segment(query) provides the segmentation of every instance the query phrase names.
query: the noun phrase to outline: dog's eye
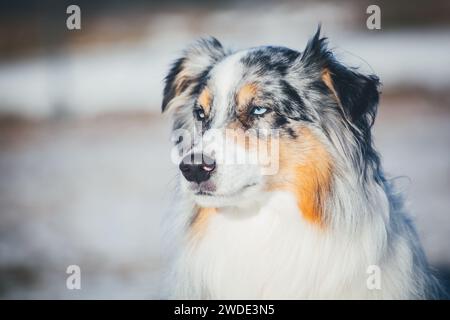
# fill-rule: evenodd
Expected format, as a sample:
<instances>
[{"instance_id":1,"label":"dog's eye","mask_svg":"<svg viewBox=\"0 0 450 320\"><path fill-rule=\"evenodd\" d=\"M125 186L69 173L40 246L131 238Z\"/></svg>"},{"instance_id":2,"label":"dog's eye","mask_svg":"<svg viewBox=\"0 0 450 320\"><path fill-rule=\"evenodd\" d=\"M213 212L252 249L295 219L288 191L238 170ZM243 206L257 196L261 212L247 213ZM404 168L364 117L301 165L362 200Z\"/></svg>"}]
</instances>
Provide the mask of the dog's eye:
<instances>
[{"instance_id":1,"label":"dog's eye","mask_svg":"<svg viewBox=\"0 0 450 320\"><path fill-rule=\"evenodd\" d=\"M251 114L254 115L259 116L265 114L268 110L267 108L258 106L254 106L251 110Z\"/></svg>"},{"instance_id":2,"label":"dog's eye","mask_svg":"<svg viewBox=\"0 0 450 320\"><path fill-rule=\"evenodd\" d=\"M197 119L197 120L202 121L206 118L206 116L204 110L200 108L194 110L194 114Z\"/></svg>"}]
</instances>

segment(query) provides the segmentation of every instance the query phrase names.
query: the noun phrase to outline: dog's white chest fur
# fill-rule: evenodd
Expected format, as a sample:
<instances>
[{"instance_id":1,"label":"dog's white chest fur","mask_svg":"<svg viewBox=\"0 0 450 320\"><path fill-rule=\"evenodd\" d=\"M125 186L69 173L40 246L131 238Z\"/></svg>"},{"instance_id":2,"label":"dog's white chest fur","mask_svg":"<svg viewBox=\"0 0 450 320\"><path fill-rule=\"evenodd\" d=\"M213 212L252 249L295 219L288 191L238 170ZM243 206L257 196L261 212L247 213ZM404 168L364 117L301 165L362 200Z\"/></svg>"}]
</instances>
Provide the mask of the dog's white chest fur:
<instances>
[{"instance_id":1,"label":"dog's white chest fur","mask_svg":"<svg viewBox=\"0 0 450 320\"><path fill-rule=\"evenodd\" d=\"M224 209L210 215L203 225L196 229L195 234L190 234L185 248L179 257L175 282L175 297L184 298L242 299L267 298L271 299L314 298L374 298L383 296L383 290L374 289L370 290L367 286L367 280L370 275L366 273L369 266L380 261L375 261L377 254L365 241L374 235L370 234L353 242L347 237L341 238L327 230L303 220L299 214L295 197L288 193L278 192L272 193L263 206L243 209ZM390 266L386 264L383 266L387 272ZM396 293L391 291L390 296L394 297Z\"/></svg>"}]
</instances>

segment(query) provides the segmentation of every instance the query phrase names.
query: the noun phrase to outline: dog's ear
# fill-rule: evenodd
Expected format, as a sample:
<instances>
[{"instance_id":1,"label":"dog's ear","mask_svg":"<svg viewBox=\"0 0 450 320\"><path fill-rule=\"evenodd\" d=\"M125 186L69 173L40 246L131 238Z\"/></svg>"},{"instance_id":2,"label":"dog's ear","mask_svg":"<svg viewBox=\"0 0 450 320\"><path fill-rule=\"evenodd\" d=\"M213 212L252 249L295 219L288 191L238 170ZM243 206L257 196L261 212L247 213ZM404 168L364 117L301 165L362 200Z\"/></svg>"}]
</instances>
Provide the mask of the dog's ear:
<instances>
[{"instance_id":1,"label":"dog's ear","mask_svg":"<svg viewBox=\"0 0 450 320\"><path fill-rule=\"evenodd\" d=\"M325 86L328 93L334 96L346 119L357 125L362 121L371 126L373 123L379 99L379 93L378 89L380 84L377 76L373 75L364 75L338 62L331 51L327 47L327 38L320 38L320 26L315 35L308 43L301 57L302 63L305 69L308 69L320 77L319 81Z\"/></svg>"},{"instance_id":2,"label":"dog's ear","mask_svg":"<svg viewBox=\"0 0 450 320\"><path fill-rule=\"evenodd\" d=\"M163 93L162 112L168 109L177 100L182 103L182 99L176 99L174 98L185 96L206 75L212 66L224 57L226 53L220 42L216 39L212 37L201 39L186 49L181 57L174 62L165 78L165 85Z\"/></svg>"}]
</instances>

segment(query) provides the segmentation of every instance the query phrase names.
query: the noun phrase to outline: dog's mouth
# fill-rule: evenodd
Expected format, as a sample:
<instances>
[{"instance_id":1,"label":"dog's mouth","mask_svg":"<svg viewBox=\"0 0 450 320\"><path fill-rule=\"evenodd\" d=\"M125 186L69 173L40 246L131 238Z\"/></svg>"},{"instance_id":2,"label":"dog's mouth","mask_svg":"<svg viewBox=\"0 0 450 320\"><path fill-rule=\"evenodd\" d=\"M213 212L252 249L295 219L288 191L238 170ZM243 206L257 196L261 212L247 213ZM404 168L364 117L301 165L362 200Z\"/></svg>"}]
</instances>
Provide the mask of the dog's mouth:
<instances>
[{"instance_id":1,"label":"dog's mouth","mask_svg":"<svg viewBox=\"0 0 450 320\"><path fill-rule=\"evenodd\" d=\"M253 187L257 186L257 183L252 183L244 186L236 191L228 193L219 193L206 190L203 190L201 187L200 190L195 193L196 196L215 197L222 198L232 198L240 196L243 192L252 187Z\"/></svg>"}]
</instances>

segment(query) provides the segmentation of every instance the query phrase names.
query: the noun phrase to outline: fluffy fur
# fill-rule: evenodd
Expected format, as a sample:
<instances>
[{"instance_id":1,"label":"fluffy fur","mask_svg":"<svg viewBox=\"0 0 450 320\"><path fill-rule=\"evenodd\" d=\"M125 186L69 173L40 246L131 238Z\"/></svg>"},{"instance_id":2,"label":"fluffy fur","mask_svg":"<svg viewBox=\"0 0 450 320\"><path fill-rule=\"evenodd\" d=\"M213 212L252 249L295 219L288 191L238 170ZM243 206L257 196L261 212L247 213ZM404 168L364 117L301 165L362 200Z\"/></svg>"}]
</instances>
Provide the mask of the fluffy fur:
<instances>
[{"instance_id":1,"label":"fluffy fur","mask_svg":"<svg viewBox=\"0 0 450 320\"><path fill-rule=\"evenodd\" d=\"M367 76L343 65L335 59L318 30L302 53L287 48L266 46L234 52L228 51L214 38L201 40L187 49L167 74L162 110L171 109L179 161L186 155L204 152L216 159L217 165L209 180L201 183L190 182L180 176L176 199L170 221L170 232L177 236L175 259L169 275L170 298L257 299L263 298L288 299L414 299L437 298L441 292L430 271L412 223L405 213L401 199L383 173L379 157L372 144L371 131L379 99L379 81L375 75ZM270 150L268 157L273 162L276 151L276 171L265 175L261 163L231 163L226 161L230 156L254 154L256 148L242 134L253 129L266 132L253 135L257 142L265 141L276 142L276 150ZM369 288L367 284L373 264L380 270L380 288ZM234 150L220 154L219 149L231 137L219 134L232 129ZM206 141L202 147L192 133ZM265 114L256 115L255 111L262 108ZM266 133L275 129L277 136ZM188 137L178 132L191 133ZM199 110L204 117L198 118Z\"/></svg>"}]
</instances>

